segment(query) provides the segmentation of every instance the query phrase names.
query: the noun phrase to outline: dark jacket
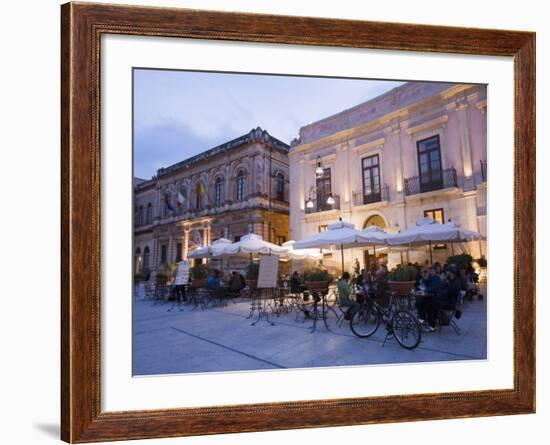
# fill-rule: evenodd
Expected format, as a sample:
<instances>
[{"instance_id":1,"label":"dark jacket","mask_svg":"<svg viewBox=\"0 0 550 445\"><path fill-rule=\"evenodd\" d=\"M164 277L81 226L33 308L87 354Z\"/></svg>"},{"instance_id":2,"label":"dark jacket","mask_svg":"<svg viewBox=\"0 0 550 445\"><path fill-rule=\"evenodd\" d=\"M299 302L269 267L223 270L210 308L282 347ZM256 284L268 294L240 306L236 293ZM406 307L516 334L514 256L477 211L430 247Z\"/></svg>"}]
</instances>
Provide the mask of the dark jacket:
<instances>
[{"instance_id":1,"label":"dark jacket","mask_svg":"<svg viewBox=\"0 0 550 445\"><path fill-rule=\"evenodd\" d=\"M460 291L462 290L462 282L461 277L457 276L448 282L441 290L439 294L439 299L441 303L450 308L454 308L456 305Z\"/></svg>"},{"instance_id":2,"label":"dark jacket","mask_svg":"<svg viewBox=\"0 0 550 445\"><path fill-rule=\"evenodd\" d=\"M442 282L440 277L438 276L440 275L434 275L423 280L423 283L426 289L426 292L430 294L436 294L442 286Z\"/></svg>"}]
</instances>

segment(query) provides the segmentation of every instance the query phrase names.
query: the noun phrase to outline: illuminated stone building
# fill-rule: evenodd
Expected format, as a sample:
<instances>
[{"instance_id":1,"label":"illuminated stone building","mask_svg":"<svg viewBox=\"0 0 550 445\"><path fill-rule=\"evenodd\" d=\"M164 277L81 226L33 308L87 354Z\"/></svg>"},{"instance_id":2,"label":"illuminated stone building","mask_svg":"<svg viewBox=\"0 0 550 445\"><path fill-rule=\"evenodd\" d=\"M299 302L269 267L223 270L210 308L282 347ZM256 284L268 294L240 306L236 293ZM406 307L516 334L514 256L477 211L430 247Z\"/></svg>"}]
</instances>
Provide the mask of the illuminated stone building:
<instances>
[{"instance_id":1,"label":"illuminated stone building","mask_svg":"<svg viewBox=\"0 0 550 445\"><path fill-rule=\"evenodd\" d=\"M135 270L156 270L159 266L185 259L190 251L209 244L221 236L237 242L244 234L254 233L279 245L289 239L289 225L288 146L258 127L247 134L165 168L159 169L154 177L149 180L134 179L134 246ZM235 268L242 268L243 264L236 264Z\"/></svg>"},{"instance_id":2,"label":"illuminated stone building","mask_svg":"<svg viewBox=\"0 0 550 445\"><path fill-rule=\"evenodd\" d=\"M291 192L290 201L290 237L297 240L321 230L339 218L361 228L374 224L392 233L411 227L420 217L429 216L442 222L449 220L486 235L487 184L486 131L486 85L410 82L349 109L302 127L298 138L292 142L289 156ZM486 253L486 242L473 242L466 245L438 244L434 250L434 261L444 261L450 253L469 252L476 258ZM403 252L390 253L386 259L391 266L402 261L423 261L428 258L426 250L411 251L403 259ZM372 249L353 249L345 252L348 271L356 257L362 266L369 263ZM334 258L327 257L324 263L335 268L339 263L339 255Z\"/></svg>"}]
</instances>

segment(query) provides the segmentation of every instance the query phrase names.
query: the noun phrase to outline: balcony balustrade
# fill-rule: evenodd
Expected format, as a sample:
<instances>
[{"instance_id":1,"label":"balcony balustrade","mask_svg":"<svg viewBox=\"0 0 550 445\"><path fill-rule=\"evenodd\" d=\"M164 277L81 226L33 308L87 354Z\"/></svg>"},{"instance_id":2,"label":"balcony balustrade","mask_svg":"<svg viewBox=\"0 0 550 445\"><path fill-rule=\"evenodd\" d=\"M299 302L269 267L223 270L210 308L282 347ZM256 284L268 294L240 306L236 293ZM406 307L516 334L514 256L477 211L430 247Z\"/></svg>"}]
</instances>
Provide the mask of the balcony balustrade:
<instances>
[{"instance_id":1,"label":"balcony balustrade","mask_svg":"<svg viewBox=\"0 0 550 445\"><path fill-rule=\"evenodd\" d=\"M405 179L405 195L407 196L439 190L448 188L457 187L457 176L455 168L440 170L439 180L422 181L420 176L411 177ZM432 178L434 176L432 171Z\"/></svg>"},{"instance_id":2,"label":"balcony balustrade","mask_svg":"<svg viewBox=\"0 0 550 445\"><path fill-rule=\"evenodd\" d=\"M383 185L378 193L371 193L365 194L364 191L354 192L353 195L353 204L356 206L366 205L370 204L389 200L389 189L388 185Z\"/></svg>"}]
</instances>

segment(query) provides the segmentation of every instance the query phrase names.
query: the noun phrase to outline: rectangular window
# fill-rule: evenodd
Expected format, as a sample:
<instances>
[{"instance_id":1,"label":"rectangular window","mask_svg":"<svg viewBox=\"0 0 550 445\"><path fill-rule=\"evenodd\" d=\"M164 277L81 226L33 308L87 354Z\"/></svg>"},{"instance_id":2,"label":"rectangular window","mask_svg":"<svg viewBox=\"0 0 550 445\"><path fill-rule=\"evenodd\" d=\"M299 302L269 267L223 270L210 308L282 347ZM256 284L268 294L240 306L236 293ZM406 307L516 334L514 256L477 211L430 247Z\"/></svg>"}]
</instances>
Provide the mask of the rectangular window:
<instances>
[{"instance_id":1,"label":"rectangular window","mask_svg":"<svg viewBox=\"0 0 550 445\"><path fill-rule=\"evenodd\" d=\"M437 135L432 137L418 141L417 144L420 186L421 192L436 190L443 188L443 180L441 160L440 145L439 135Z\"/></svg>"},{"instance_id":2,"label":"rectangular window","mask_svg":"<svg viewBox=\"0 0 550 445\"><path fill-rule=\"evenodd\" d=\"M327 200L332 193L331 188L331 168L325 168L322 176L316 179L317 197L317 211L333 209L331 205L327 204Z\"/></svg>"},{"instance_id":3,"label":"rectangular window","mask_svg":"<svg viewBox=\"0 0 550 445\"><path fill-rule=\"evenodd\" d=\"M432 219L441 224L445 223L444 215L444 211L442 208L426 210L425 209L424 216L432 218ZM445 243L437 243L433 245L434 250L435 249L446 249L446 246L447 247Z\"/></svg>"},{"instance_id":4,"label":"rectangular window","mask_svg":"<svg viewBox=\"0 0 550 445\"><path fill-rule=\"evenodd\" d=\"M167 245L161 245L161 253L160 262L161 264L165 264L167 261Z\"/></svg>"},{"instance_id":5,"label":"rectangular window","mask_svg":"<svg viewBox=\"0 0 550 445\"><path fill-rule=\"evenodd\" d=\"M363 204L366 204L381 201L380 174L379 157L378 155L374 155L362 159L363 183Z\"/></svg>"},{"instance_id":6,"label":"rectangular window","mask_svg":"<svg viewBox=\"0 0 550 445\"><path fill-rule=\"evenodd\" d=\"M182 259L182 243L177 243L176 246L176 262L180 262Z\"/></svg>"},{"instance_id":7,"label":"rectangular window","mask_svg":"<svg viewBox=\"0 0 550 445\"><path fill-rule=\"evenodd\" d=\"M324 232L328 230L328 225L320 225L318 229L319 229L319 232Z\"/></svg>"}]
</instances>

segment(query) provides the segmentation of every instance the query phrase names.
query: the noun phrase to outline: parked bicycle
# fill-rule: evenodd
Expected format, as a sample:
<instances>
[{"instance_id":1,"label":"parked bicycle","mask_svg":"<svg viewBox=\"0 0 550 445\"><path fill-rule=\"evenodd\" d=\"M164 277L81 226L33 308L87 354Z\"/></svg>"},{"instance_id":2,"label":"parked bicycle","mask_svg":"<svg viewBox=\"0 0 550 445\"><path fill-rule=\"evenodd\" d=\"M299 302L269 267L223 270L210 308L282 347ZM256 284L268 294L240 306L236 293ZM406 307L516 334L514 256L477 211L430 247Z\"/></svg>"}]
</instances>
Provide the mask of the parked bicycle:
<instances>
[{"instance_id":1,"label":"parked bicycle","mask_svg":"<svg viewBox=\"0 0 550 445\"><path fill-rule=\"evenodd\" d=\"M375 298L374 292L370 291L360 295L358 299L360 306L359 310L354 313L350 321L350 326L353 333L358 337L365 338L372 336L378 329L381 322L384 324L386 331L385 343L389 337L393 336L402 347L408 349L415 349L419 344L421 340L421 328L414 314L409 311L401 309L394 303L393 298L390 298L389 305L385 307L379 304Z\"/></svg>"}]
</instances>

